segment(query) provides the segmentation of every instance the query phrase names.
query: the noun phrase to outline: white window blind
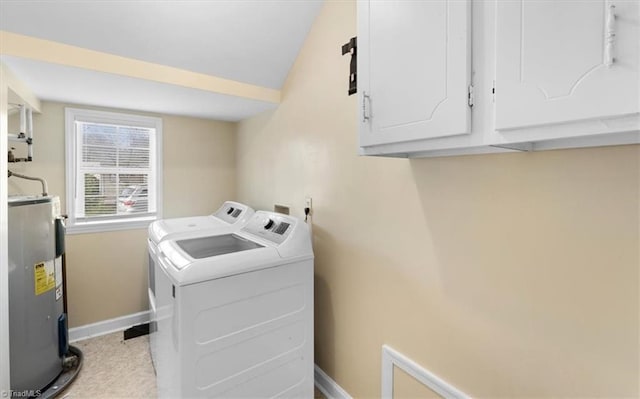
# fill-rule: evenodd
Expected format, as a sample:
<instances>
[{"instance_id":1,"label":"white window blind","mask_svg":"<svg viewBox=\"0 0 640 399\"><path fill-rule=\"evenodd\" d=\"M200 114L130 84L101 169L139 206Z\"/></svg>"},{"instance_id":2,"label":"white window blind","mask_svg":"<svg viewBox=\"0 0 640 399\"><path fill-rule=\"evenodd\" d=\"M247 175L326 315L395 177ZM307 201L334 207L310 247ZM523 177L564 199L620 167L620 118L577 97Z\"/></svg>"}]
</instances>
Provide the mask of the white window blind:
<instances>
[{"instance_id":1,"label":"white window blind","mask_svg":"<svg viewBox=\"0 0 640 399\"><path fill-rule=\"evenodd\" d=\"M66 110L67 124L67 204L69 216L69 227L72 231L96 231L135 227L142 227L148 222L157 218L160 207L160 158L161 119L155 118L98 111L70 109Z\"/></svg>"}]
</instances>

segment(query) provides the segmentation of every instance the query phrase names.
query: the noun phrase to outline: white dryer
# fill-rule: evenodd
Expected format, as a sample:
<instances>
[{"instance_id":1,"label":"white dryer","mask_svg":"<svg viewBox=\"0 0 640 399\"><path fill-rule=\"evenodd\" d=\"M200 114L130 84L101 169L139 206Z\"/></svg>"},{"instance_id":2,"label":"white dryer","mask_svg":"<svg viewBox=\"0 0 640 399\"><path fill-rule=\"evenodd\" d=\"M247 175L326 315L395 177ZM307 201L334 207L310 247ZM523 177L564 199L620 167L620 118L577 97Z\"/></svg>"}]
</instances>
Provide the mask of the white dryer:
<instances>
[{"instance_id":1,"label":"white dryer","mask_svg":"<svg viewBox=\"0 0 640 399\"><path fill-rule=\"evenodd\" d=\"M156 279L158 353L156 366L159 398L312 398L314 393L313 328L313 254L309 229L305 223L296 218L271 212L257 211L245 226L236 232L206 236L165 240L159 244L159 263L161 267Z\"/></svg>"},{"instance_id":2,"label":"white dryer","mask_svg":"<svg viewBox=\"0 0 640 399\"><path fill-rule=\"evenodd\" d=\"M164 240L180 237L188 238L234 231L239 229L245 225L254 213L253 209L246 205L231 201L226 201L216 212L210 215L159 220L151 223L148 229L148 292L150 312L150 342L151 356L154 366L156 365L156 356L157 350L155 328L157 319L156 296L155 289L156 275L159 271L158 256L158 244Z\"/></svg>"}]
</instances>

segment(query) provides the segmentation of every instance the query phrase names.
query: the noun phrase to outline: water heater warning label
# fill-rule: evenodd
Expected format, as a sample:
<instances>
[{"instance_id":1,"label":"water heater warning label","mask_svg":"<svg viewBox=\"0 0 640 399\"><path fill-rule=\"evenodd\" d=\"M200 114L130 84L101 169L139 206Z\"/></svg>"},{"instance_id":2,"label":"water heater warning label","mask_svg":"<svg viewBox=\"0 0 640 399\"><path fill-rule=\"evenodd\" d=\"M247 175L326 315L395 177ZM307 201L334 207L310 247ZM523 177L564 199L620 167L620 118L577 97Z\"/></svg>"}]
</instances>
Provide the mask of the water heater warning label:
<instances>
[{"instance_id":1,"label":"water heater warning label","mask_svg":"<svg viewBox=\"0 0 640 399\"><path fill-rule=\"evenodd\" d=\"M48 291L55 287L55 270L53 261L49 261L47 262L41 262L34 265L34 273L35 291L35 295L39 295Z\"/></svg>"}]
</instances>

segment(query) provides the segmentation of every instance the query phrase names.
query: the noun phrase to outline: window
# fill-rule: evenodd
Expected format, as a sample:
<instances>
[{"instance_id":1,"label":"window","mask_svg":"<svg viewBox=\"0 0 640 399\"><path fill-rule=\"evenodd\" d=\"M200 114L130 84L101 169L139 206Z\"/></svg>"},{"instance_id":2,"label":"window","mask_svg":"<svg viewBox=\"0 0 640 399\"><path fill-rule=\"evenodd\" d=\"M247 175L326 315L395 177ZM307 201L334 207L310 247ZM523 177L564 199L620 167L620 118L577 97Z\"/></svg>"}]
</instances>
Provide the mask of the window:
<instances>
[{"instance_id":1,"label":"window","mask_svg":"<svg viewBox=\"0 0 640 399\"><path fill-rule=\"evenodd\" d=\"M109 112L67 108L65 113L66 123L66 174L68 225L67 231L71 233L103 231L145 227L150 222L160 217L161 209L161 164L162 120L158 118Z\"/></svg>"}]
</instances>

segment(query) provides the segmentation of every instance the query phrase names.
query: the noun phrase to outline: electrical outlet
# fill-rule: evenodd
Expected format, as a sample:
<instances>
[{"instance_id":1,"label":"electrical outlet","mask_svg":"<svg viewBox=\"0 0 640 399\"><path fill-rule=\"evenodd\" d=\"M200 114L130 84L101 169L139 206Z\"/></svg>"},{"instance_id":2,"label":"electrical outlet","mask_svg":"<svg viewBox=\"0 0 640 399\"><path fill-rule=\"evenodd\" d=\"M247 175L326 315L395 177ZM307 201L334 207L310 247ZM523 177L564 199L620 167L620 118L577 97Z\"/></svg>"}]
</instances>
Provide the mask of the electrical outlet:
<instances>
[{"instance_id":1,"label":"electrical outlet","mask_svg":"<svg viewBox=\"0 0 640 399\"><path fill-rule=\"evenodd\" d=\"M310 197L306 197L305 200L305 208L309 208L310 212L312 209L312 198Z\"/></svg>"}]
</instances>

